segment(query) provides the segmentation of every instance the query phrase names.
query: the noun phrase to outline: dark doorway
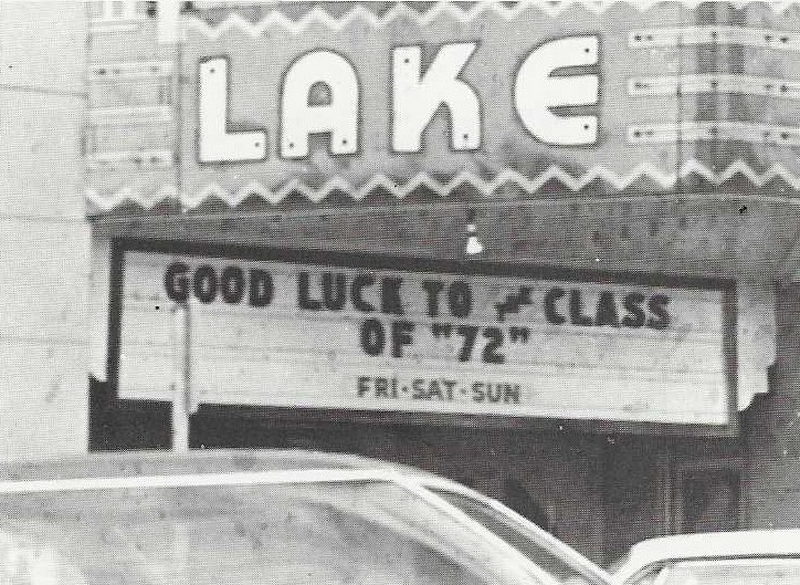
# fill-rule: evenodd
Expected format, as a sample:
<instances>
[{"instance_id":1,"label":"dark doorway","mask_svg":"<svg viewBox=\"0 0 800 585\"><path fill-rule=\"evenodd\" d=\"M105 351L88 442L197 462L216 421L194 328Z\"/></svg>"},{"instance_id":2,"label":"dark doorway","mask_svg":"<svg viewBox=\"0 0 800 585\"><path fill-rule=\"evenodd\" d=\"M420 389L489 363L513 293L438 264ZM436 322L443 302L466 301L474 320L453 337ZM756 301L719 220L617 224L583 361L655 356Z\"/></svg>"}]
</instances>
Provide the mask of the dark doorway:
<instances>
[{"instance_id":1,"label":"dark doorway","mask_svg":"<svg viewBox=\"0 0 800 585\"><path fill-rule=\"evenodd\" d=\"M684 476L681 487L683 503L682 515L680 528L683 533L719 531L731 531L739 528L740 472L732 469L718 469L692 472Z\"/></svg>"}]
</instances>

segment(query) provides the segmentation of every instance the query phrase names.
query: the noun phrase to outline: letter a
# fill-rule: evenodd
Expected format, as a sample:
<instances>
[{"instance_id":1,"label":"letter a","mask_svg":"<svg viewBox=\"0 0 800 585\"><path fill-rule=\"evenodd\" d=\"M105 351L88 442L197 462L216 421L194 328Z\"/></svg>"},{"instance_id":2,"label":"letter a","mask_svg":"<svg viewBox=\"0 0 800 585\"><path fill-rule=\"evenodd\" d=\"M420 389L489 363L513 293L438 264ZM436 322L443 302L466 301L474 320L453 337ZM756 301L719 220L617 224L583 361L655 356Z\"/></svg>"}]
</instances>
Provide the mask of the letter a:
<instances>
[{"instance_id":1,"label":"letter a","mask_svg":"<svg viewBox=\"0 0 800 585\"><path fill-rule=\"evenodd\" d=\"M288 159L306 158L309 153L309 135L326 133L330 135L329 150L331 154L353 154L357 152L359 91L357 77L351 64L343 57L331 51L319 50L300 57L289 69L285 77L282 92L282 116L281 157ZM312 87L320 83L326 85L330 95L329 103L322 105L310 105L309 100Z\"/></svg>"}]
</instances>

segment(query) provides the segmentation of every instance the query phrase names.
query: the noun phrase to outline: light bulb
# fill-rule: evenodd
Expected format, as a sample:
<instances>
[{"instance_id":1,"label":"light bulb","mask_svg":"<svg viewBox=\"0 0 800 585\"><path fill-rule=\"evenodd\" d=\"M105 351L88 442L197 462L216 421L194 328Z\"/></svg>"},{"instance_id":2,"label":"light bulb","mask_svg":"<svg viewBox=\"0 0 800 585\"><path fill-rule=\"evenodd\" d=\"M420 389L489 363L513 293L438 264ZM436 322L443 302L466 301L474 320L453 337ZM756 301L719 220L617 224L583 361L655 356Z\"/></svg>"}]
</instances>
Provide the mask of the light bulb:
<instances>
[{"instance_id":1,"label":"light bulb","mask_svg":"<svg viewBox=\"0 0 800 585\"><path fill-rule=\"evenodd\" d=\"M476 255L481 253L485 248L476 235L476 228L475 224L471 223L467 227L467 231L468 237L466 245L465 252L468 255Z\"/></svg>"}]
</instances>

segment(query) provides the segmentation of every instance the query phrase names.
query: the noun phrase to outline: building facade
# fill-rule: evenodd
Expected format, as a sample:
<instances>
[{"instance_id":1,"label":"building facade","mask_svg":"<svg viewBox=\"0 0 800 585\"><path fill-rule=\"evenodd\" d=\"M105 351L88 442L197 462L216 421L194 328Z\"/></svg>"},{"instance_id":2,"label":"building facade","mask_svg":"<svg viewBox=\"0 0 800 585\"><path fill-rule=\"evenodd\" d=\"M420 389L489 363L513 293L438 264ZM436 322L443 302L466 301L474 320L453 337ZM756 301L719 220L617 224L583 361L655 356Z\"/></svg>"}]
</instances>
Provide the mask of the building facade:
<instances>
[{"instance_id":1,"label":"building facade","mask_svg":"<svg viewBox=\"0 0 800 585\"><path fill-rule=\"evenodd\" d=\"M3 251L0 264L4 284L0 293L0 384L1 458L5 460L86 451L88 424L86 368L89 346L86 324L90 269L90 227L86 219L83 181L82 126L87 104L83 75L88 25L85 9L80 4L59 3L58 9L45 3L11 3L0 6L0 34L3 40L0 91L3 115L0 120L0 158L2 162L0 229Z\"/></svg>"},{"instance_id":2,"label":"building facade","mask_svg":"<svg viewBox=\"0 0 800 585\"><path fill-rule=\"evenodd\" d=\"M70 129L83 140L63 156L84 189L81 217L48 241L57 269L79 257L67 306L74 310L84 290L88 309L80 325L66 326L79 349L63 363L89 370L89 382L75 380L69 404L51 401L40 372L61 372L10 341L3 348L29 376L8 384L32 389L34 401L12 392L9 408L45 423L68 411L75 431L58 439L64 450L169 448L183 429L190 447L292 447L357 452L434 470L504 500L599 562L609 562L642 537L678 532L795 524L796 355L798 175L798 78L793 59L800 44L800 13L795 5L659 2L648 4L248 3L244 2L93 2L77 6L86 40ZM39 169L18 169L13 193L30 193L53 209L64 180ZM31 308L44 299L66 299L57 287L41 287L34 296L18 287L25 326L36 327ZM22 430L7 440L9 457L47 452L52 441L24 452L13 446L26 439ZM81 232L85 252L66 246ZM47 269L37 266L30 278L47 279Z\"/></svg>"}]
</instances>

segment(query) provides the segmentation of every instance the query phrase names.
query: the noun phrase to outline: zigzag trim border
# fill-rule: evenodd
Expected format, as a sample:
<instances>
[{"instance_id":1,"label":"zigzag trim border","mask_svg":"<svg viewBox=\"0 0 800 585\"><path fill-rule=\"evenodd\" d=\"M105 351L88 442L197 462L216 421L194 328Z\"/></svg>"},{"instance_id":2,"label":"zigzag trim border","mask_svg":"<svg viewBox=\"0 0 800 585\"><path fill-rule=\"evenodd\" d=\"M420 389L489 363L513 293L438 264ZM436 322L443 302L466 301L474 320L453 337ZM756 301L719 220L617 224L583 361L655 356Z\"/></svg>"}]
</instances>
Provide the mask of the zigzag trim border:
<instances>
[{"instance_id":1,"label":"zigzag trim border","mask_svg":"<svg viewBox=\"0 0 800 585\"><path fill-rule=\"evenodd\" d=\"M507 20L515 19L526 10L535 9L554 19L569 9L580 8L599 15L615 5L623 4L642 13L659 4L665 4L664 0L644 0L632 2L617 0L568 0L561 2L546 2L542 0L524 0L513 6L508 6L498 2L478 1L466 9L445 1L436 2L429 10L423 12L413 9L402 3L398 3L382 15L378 15L359 4L341 16L333 16L322 7L315 7L298 19L293 20L282 13L278 4L269 3L273 8L266 16L256 23L252 23L234 12L217 25L211 25L199 17L187 17L182 20L184 34L190 30L198 31L211 39L215 39L232 30L238 30L254 37L260 36L269 28L279 26L294 34L302 33L312 24L321 24L332 30L340 30L357 21L369 25L377 30L400 18L410 19L423 26L442 16L447 16L458 22L467 23L483 14L491 12ZM795 1L759 2L748 0L728 0L730 5L739 8L752 4L760 4L772 9L773 13L781 13L794 5ZM706 0L674 0L674 3L693 10Z\"/></svg>"},{"instance_id":2,"label":"zigzag trim border","mask_svg":"<svg viewBox=\"0 0 800 585\"><path fill-rule=\"evenodd\" d=\"M86 189L86 201L102 212L107 212L126 203L134 203L148 210L164 200L177 200L186 209L195 209L212 197L221 200L232 208L237 207L247 198L255 196L271 204L277 204L293 193L300 193L313 203L319 203L335 191L343 192L358 202L377 189L382 189L401 201L417 189L423 187L444 198L457 188L466 184L475 189L488 199L503 185L512 184L527 194L536 194L551 180L559 181L568 191L577 192L599 179L617 191L624 191L637 181L648 179L666 190L673 188L677 180L676 173L664 172L650 163L642 163L627 173L621 175L603 166L592 167L581 176L575 177L555 164L535 177L530 178L512 169L504 169L488 181L470 172L461 172L442 182L423 171L402 184L382 174L378 174L357 188L339 176L335 176L316 189L295 178L274 190L255 180L234 191L230 191L213 182L193 193L179 193L175 185L168 185L149 194L137 192L130 188L124 188L112 194L102 194L93 189ZM777 178L782 180L796 191L800 191L800 176L793 173L780 164L774 164L760 174L741 159L734 162L722 172L716 172L695 159L689 159L682 166L678 175L682 178L694 175L717 187L737 176L745 177L753 187L762 187Z\"/></svg>"}]
</instances>

